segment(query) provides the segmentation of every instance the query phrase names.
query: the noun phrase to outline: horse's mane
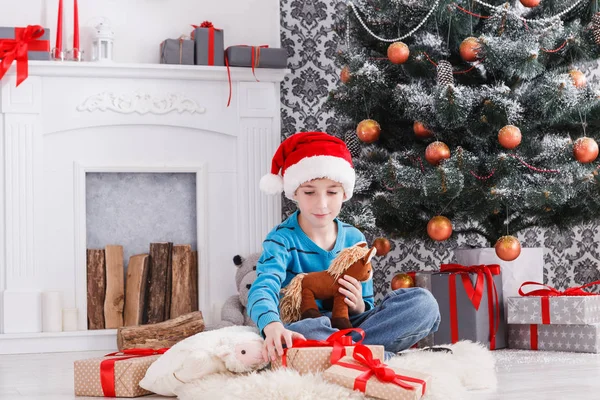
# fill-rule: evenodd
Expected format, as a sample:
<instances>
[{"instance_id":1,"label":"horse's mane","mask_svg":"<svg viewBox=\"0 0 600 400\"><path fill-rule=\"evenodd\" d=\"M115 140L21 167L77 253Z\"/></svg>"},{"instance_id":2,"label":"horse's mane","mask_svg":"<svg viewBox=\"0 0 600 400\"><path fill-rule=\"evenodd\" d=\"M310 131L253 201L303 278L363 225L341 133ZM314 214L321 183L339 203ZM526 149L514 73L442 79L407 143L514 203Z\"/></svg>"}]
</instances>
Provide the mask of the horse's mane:
<instances>
[{"instance_id":1,"label":"horse's mane","mask_svg":"<svg viewBox=\"0 0 600 400\"><path fill-rule=\"evenodd\" d=\"M340 275L341 275L356 262L365 256L369 251L369 250L366 246L364 247L358 245L354 245L341 251L331 263L328 269L328 273L333 276L336 282Z\"/></svg>"}]
</instances>

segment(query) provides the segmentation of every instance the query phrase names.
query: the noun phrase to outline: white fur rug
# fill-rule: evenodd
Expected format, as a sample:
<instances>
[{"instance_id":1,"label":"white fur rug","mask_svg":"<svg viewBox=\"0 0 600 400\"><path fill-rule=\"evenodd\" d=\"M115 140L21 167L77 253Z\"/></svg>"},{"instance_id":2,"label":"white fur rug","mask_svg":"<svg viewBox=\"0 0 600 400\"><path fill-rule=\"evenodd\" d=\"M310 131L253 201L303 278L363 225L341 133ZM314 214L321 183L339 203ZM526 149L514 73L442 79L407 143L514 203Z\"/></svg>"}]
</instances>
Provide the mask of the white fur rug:
<instances>
[{"instance_id":1,"label":"white fur rug","mask_svg":"<svg viewBox=\"0 0 600 400\"><path fill-rule=\"evenodd\" d=\"M368 398L359 393L324 381L320 375L309 375L301 376L292 370L280 370L274 371L266 370L261 372L242 376L231 374L218 374L184 385L177 390L178 399L185 400L218 399L269 400L307 400L311 399L328 400L347 400ZM488 349L480 345L467 341L462 341L452 345L444 346L452 349L454 353L418 351L409 351L388 361L389 366L418 371L433 375L424 400L462 400L467 397L466 390L495 389L497 384L494 358Z\"/></svg>"}]
</instances>

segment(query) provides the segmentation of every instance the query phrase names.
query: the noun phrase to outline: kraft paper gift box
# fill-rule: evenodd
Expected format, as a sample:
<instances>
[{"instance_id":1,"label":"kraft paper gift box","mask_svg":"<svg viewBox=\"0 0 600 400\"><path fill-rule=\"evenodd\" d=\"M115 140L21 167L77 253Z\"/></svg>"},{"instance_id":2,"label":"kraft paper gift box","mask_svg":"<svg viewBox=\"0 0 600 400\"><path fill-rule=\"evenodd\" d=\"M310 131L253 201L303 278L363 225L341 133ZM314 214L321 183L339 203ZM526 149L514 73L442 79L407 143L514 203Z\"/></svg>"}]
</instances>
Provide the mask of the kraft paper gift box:
<instances>
[{"instance_id":1,"label":"kraft paper gift box","mask_svg":"<svg viewBox=\"0 0 600 400\"><path fill-rule=\"evenodd\" d=\"M432 376L423 373L396 368L392 368L384 364L373 356L361 357L361 355L368 355L369 351L359 348L353 357L344 357L335 364L323 372L323 377L326 381L359 391L368 396L386 400L419 400L425 395Z\"/></svg>"},{"instance_id":2,"label":"kraft paper gift box","mask_svg":"<svg viewBox=\"0 0 600 400\"><path fill-rule=\"evenodd\" d=\"M28 60L38 60L47 61L51 59L50 52L50 29L44 28L44 32L42 36L35 41L34 42L30 42L29 46L30 50L27 52ZM3 39L15 39L16 29L23 29L25 28L11 27L0 27L0 41Z\"/></svg>"},{"instance_id":3,"label":"kraft paper gift box","mask_svg":"<svg viewBox=\"0 0 600 400\"><path fill-rule=\"evenodd\" d=\"M518 349L573 352L584 353L600 353L600 324L580 325L541 325L533 324L525 325L509 324L509 348Z\"/></svg>"},{"instance_id":4,"label":"kraft paper gift box","mask_svg":"<svg viewBox=\"0 0 600 400\"><path fill-rule=\"evenodd\" d=\"M74 361L74 387L76 396L107 397L125 397L129 398L143 396L152 393L138 386L150 365L160 357L160 355L137 356L130 358L126 355L110 356ZM107 371L101 372L101 363L108 362ZM114 363L114 368L110 366L110 360L117 360ZM146 349L132 349L133 352Z\"/></svg>"},{"instance_id":5,"label":"kraft paper gift box","mask_svg":"<svg viewBox=\"0 0 600 400\"><path fill-rule=\"evenodd\" d=\"M313 347L297 348L293 347L286 350L286 367L298 371L301 375L305 374L322 372L331 366L331 358L333 347ZM375 357L382 359L384 358L384 346L372 345L366 347L370 348ZM283 357L278 357L275 361L271 362L271 369L276 369L283 368ZM352 356L354 350L354 346L345 346L345 351L347 356Z\"/></svg>"},{"instance_id":6,"label":"kraft paper gift box","mask_svg":"<svg viewBox=\"0 0 600 400\"><path fill-rule=\"evenodd\" d=\"M160 44L160 64L166 64L194 65L195 61L194 56L195 46L194 41L183 39L167 39Z\"/></svg>"},{"instance_id":7,"label":"kraft paper gift box","mask_svg":"<svg viewBox=\"0 0 600 400\"><path fill-rule=\"evenodd\" d=\"M600 284L600 280L585 285L566 289L561 292L549 286L534 282L524 282L519 289L520 297L509 297L507 302L508 306L508 323L513 324L558 324L575 325L600 323L600 296L582 289ZM537 286L543 288L527 292L522 289L528 286Z\"/></svg>"},{"instance_id":8,"label":"kraft paper gift box","mask_svg":"<svg viewBox=\"0 0 600 400\"><path fill-rule=\"evenodd\" d=\"M434 335L434 344L438 345L443 344L455 343L460 340L469 340L482 343L492 350L507 347L507 341L506 322L504 314L501 271L498 265L475 266L467 267L455 264L443 264L440 268L440 272L431 274L431 291L439 305L441 320L438 330Z\"/></svg>"},{"instance_id":9,"label":"kraft paper gift box","mask_svg":"<svg viewBox=\"0 0 600 400\"><path fill-rule=\"evenodd\" d=\"M261 46L232 46L226 49L226 56L228 65L232 67L242 67L265 68L283 69L287 67L287 50L282 48L272 48Z\"/></svg>"},{"instance_id":10,"label":"kraft paper gift box","mask_svg":"<svg viewBox=\"0 0 600 400\"><path fill-rule=\"evenodd\" d=\"M193 35L195 46L195 65L202 65L225 66L224 31L213 27L204 27L200 26L194 29Z\"/></svg>"}]
</instances>

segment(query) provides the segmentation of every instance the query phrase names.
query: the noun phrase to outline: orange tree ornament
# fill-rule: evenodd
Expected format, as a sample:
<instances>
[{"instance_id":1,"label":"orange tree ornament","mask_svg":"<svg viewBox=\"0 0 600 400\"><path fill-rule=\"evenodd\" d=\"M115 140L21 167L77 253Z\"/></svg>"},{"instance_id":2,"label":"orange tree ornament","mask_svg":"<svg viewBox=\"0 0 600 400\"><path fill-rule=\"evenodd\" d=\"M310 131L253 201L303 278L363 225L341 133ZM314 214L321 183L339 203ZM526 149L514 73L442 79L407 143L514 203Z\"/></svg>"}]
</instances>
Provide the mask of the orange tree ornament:
<instances>
[{"instance_id":1,"label":"orange tree ornament","mask_svg":"<svg viewBox=\"0 0 600 400\"><path fill-rule=\"evenodd\" d=\"M430 238L436 241L444 241L448 239L452 234L453 229L451 221L447 217L441 216L435 216L428 222L427 227L427 232Z\"/></svg>"},{"instance_id":2,"label":"orange tree ornament","mask_svg":"<svg viewBox=\"0 0 600 400\"><path fill-rule=\"evenodd\" d=\"M359 139L360 140L365 143L373 143L378 140L381 132L381 128L378 122L371 119L367 119L360 122L357 127L356 132Z\"/></svg>"},{"instance_id":3,"label":"orange tree ornament","mask_svg":"<svg viewBox=\"0 0 600 400\"><path fill-rule=\"evenodd\" d=\"M414 279L408 274L404 273L400 273L395 275L391 281L391 288L392 290L396 290L402 288L411 288L415 286L415 284Z\"/></svg>"},{"instance_id":4,"label":"orange tree ornament","mask_svg":"<svg viewBox=\"0 0 600 400\"><path fill-rule=\"evenodd\" d=\"M507 149L513 149L517 147L521 142L522 137L521 132L519 128L513 125L506 125L499 131L498 136L498 140L501 145L502 146Z\"/></svg>"},{"instance_id":5,"label":"orange tree ornament","mask_svg":"<svg viewBox=\"0 0 600 400\"><path fill-rule=\"evenodd\" d=\"M394 42L388 46L387 53L388 59L394 64L401 64L405 63L408 59L410 54L410 50L406 44L402 42Z\"/></svg>"},{"instance_id":6,"label":"orange tree ornament","mask_svg":"<svg viewBox=\"0 0 600 400\"><path fill-rule=\"evenodd\" d=\"M497 256L501 259L505 261L512 261L516 259L520 255L521 251L521 245L519 241L516 237L510 235L506 235L499 238L495 245L495 251Z\"/></svg>"}]
</instances>

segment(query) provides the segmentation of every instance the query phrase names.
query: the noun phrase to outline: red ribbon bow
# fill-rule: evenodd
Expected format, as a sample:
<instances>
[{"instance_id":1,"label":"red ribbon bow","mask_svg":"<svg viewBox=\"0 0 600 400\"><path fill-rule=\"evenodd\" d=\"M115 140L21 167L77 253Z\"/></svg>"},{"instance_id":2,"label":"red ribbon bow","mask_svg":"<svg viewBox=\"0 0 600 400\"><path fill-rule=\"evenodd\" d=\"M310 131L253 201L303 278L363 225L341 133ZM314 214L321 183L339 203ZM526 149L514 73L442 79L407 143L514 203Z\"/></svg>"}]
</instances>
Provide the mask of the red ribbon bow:
<instances>
[{"instance_id":1,"label":"red ribbon bow","mask_svg":"<svg viewBox=\"0 0 600 400\"><path fill-rule=\"evenodd\" d=\"M532 281L525 282L520 286L518 294L525 297L532 296L541 296L541 302L542 324L550 324L550 304L549 297L566 296L595 296L599 294L584 291L583 289L600 284L600 280L580 286L568 288L562 292L550 286L540 283ZM528 285L535 285L544 287L544 289L533 290L526 293L523 291L523 287Z\"/></svg>"},{"instance_id":2,"label":"red ribbon bow","mask_svg":"<svg viewBox=\"0 0 600 400\"><path fill-rule=\"evenodd\" d=\"M292 348L326 347L333 347L330 359L331 364L334 364L346 355L345 346L355 346L360 344L364 341L365 334L363 330L359 328L351 328L338 331L329 336L326 340L314 340L296 339L293 341ZM353 343L352 337L347 334L354 332L360 334L361 338L358 342ZM282 366L287 367L287 354L288 348L285 348L282 358Z\"/></svg>"},{"instance_id":3,"label":"red ribbon bow","mask_svg":"<svg viewBox=\"0 0 600 400\"><path fill-rule=\"evenodd\" d=\"M251 47L251 67L253 75L255 78L256 82L260 82L259 81L255 74L255 67L258 67L260 64L260 50L264 48L268 48L268 45L253 46L241 45L236 46L229 46L232 47ZM229 94L227 106L228 108L230 105L232 94L232 85L230 73L230 68L228 60L227 51L229 48L225 50L225 62L227 69L228 78L229 86Z\"/></svg>"},{"instance_id":4,"label":"red ribbon bow","mask_svg":"<svg viewBox=\"0 0 600 400\"><path fill-rule=\"evenodd\" d=\"M478 310L483 296L484 287L487 283L488 304L490 339L490 349L495 349L496 345L496 335L500 322L500 310L497 289L493 279L493 275L500 275L500 268L499 264L485 265L463 266L459 264L442 264L439 271L450 273L449 282L451 339L452 343L456 343L459 339L458 328L458 322L456 296L456 282L455 278L456 274L460 274L465 292L476 310ZM472 273L476 273L477 277L474 288L469 276Z\"/></svg>"},{"instance_id":5,"label":"red ribbon bow","mask_svg":"<svg viewBox=\"0 0 600 400\"><path fill-rule=\"evenodd\" d=\"M2 60L0 64L0 80L4 76L12 64L16 59L17 65L17 87L28 77L28 62L27 51L49 51L49 41L45 40L37 40L43 36L45 31L43 27L39 25L30 25L25 28L14 28L15 32L15 39L0 39L0 56Z\"/></svg>"},{"instance_id":6,"label":"red ribbon bow","mask_svg":"<svg viewBox=\"0 0 600 400\"><path fill-rule=\"evenodd\" d=\"M364 393L366 389L367 382L373 375L382 382L388 383L392 383L407 390L416 390L415 386L406 382L411 382L421 385L423 396L426 391L426 382L420 379L396 374L394 370L390 368L378 359L374 359L371 350L365 346L360 344L355 347L353 354L353 358L361 365L357 365L343 362L338 362L335 364L343 367L355 369L364 372L355 379L353 390L358 390Z\"/></svg>"},{"instance_id":7,"label":"red ribbon bow","mask_svg":"<svg viewBox=\"0 0 600 400\"><path fill-rule=\"evenodd\" d=\"M101 381L102 389L105 397L116 397L114 364L119 361L135 358L144 357L153 355L164 354L169 348L154 349L146 348L138 348L136 349L129 349L117 352L106 354L105 357L119 356L117 358L113 358L102 361L100 365Z\"/></svg>"}]
</instances>

